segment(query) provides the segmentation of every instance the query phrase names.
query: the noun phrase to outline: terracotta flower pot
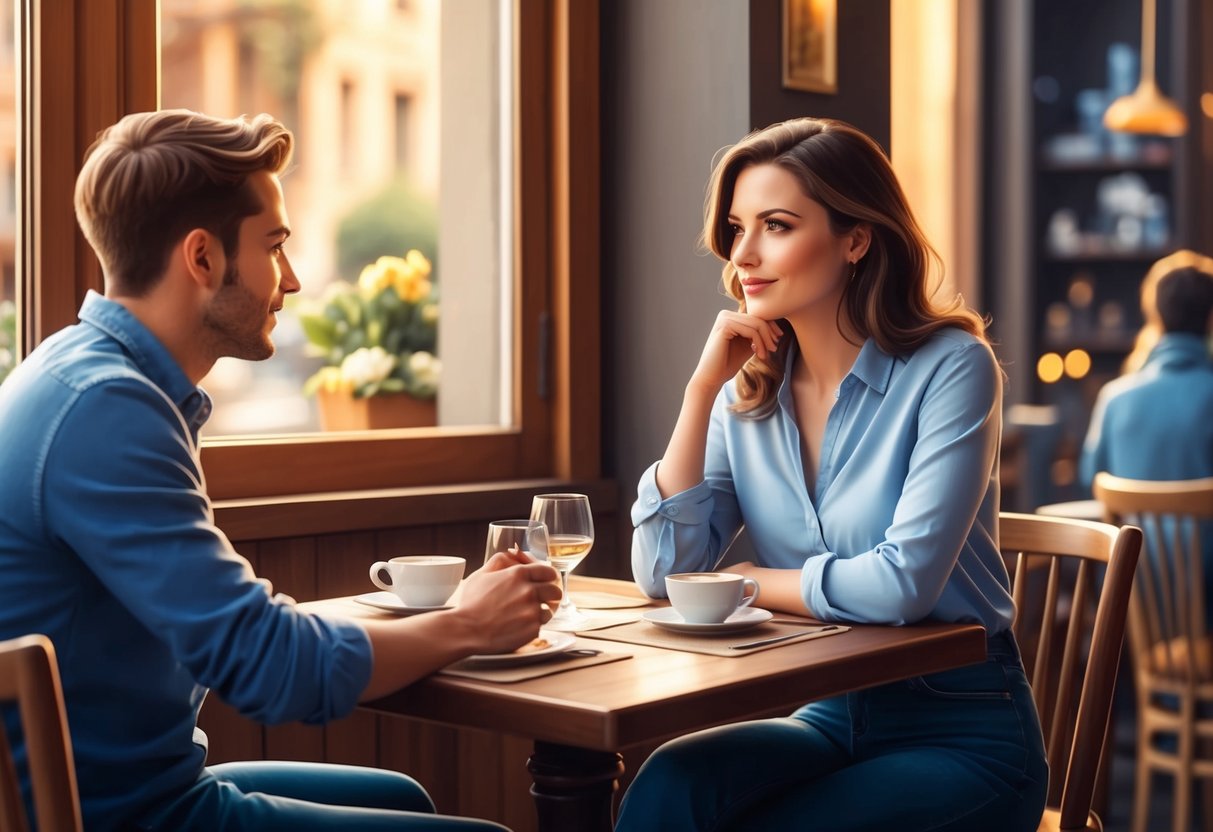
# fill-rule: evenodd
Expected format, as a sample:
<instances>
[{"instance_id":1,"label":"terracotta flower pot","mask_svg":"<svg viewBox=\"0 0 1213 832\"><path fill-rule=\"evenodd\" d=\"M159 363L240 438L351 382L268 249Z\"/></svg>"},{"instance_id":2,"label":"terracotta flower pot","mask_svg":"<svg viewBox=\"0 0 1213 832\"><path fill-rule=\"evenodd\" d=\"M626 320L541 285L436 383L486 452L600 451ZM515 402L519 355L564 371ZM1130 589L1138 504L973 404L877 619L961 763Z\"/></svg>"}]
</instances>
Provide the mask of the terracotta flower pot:
<instances>
[{"instance_id":1,"label":"terracotta flower pot","mask_svg":"<svg viewBox=\"0 0 1213 832\"><path fill-rule=\"evenodd\" d=\"M365 398L356 398L345 392L331 392L320 388L317 392L322 428L327 431L340 431L435 426L437 422L436 398L420 399L404 393L381 394Z\"/></svg>"}]
</instances>

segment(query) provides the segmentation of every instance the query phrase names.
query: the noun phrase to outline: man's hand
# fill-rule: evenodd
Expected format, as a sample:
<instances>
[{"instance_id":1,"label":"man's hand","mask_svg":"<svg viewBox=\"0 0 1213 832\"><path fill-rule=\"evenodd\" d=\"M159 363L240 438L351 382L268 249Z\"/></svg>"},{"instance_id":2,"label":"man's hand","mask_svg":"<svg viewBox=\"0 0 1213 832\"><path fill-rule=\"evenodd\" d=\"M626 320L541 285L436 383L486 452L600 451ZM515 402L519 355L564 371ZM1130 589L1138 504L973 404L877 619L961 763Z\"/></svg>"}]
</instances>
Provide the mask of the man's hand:
<instances>
[{"instance_id":1,"label":"man's hand","mask_svg":"<svg viewBox=\"0 0 1213 832\"><path fill-rule=\"evenodd\" d=\"M477 652L489 653L510 652L535 638L541 626L553 616L549 605L557 604L561 598L557 571L549 565L536 561L524 552L516 551L495 553L484 566L469 576L462 590L460 601L456 611L468 617L470 626L483 637L486 646Z\"/></svg>"}]
</instances>

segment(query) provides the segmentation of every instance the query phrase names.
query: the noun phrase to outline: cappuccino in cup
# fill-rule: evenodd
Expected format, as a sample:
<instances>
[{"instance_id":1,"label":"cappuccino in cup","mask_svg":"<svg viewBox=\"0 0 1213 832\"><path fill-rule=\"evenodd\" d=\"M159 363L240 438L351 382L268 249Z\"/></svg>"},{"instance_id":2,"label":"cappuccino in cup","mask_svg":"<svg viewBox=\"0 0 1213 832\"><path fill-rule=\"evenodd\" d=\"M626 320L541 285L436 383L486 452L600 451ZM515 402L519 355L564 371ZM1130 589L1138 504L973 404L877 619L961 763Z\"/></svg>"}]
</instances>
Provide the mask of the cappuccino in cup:
<instances>
[{"instance_id":1,"label":"cappuccino in cup","mask_svg":"<svg viewBox=\"0 0 1213 832\"><path fill-rule=\"evenodd\" d=\"M723 622L736 611L753 603L759 596L759 586L757 582L737 574L724 572L702 572L698 573L680 573L667 576L665 581L668 597L674 609L686 622L707 624ZM747 587L753 589L747 595Z\"/></svg>"}]
</instances>

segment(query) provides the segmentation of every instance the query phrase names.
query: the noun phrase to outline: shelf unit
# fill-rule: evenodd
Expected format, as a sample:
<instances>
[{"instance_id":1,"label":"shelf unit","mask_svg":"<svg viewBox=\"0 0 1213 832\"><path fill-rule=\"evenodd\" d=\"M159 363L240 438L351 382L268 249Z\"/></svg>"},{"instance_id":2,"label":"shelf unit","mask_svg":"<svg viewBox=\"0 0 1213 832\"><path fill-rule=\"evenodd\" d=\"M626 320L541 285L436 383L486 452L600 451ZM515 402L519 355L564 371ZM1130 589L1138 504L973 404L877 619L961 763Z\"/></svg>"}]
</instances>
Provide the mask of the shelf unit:
<instances>
[{"instance_id":1,"label":"shelf unit","mask_svg":"<svg viewBox=\"0 0 1213 832\"><path fill-rule=\"evenodd\" d=\"M1157 139L1135 158L1128 158L1123 143L1056 137L1079 132L1078 92L1108 88L1107 47L1114 42L1140 47L1140 0L1030 0L1021 4L984 0L982 143L988 159L983 176L982 287L997 352L1006 370L1004 435L1023 449L1019 481L1006 504L1021 510L1083 496L1067 478L1086 430L1093 401L1103 383L1118 375L1140 325L1139 286L1152 262L1180 247L1213 252L1213 116L1202 112L1201 97L1213 84L1213 6L1203 0L1158 0L1156 79L1164 91L1181 104L1189 119L1189 133L1181 139ZM1094 216L1100 180L1129 172L1142 178L1151 192L1161 195L1168 209L1169 239L1163 239L1156 222L1132 249L1097 244L1095 235L1071 234L1059 223L1058 245L1050 245L1050 219L1058 208L1070 208L1078 218ZM1092 366L1086 377L1045 384L1037 375L1037 361L1047 352L1065 353L1079 348L1088 352ZM1050 305L1068 301L1070 283L1081 273L1090 279L1090 304L1066 326L1055 306L1050 327ZM1099 326L1099 307L1110 300L1120 304L1120 327ZM1015 460L1004 460L1004 471L1015 467Z\"/></svg>"},{"instance_id":2,"label":"shelf unit","mask_svg":"<svg viewBox=\"0 0 1213 832\"><path fill-rule=\"evenodd\" d=\"M1051 502L1083 497L1075 476L1075 463L1099 389L1118 375L1142 321L1139 303L1139 286L1152 262L1173 250L1178 237L1177 166L1182 154L1173 139L1137 138L1135 154L1113 154L1116 145L1105 134L1102 154L1091 158L1060 159L1053 152L1058 135L1079 133L1078 92L1108 87L1108 47L1116 42L1140 46L1140 0L1033 0L1030 68L1033 93L1030 215L1031 253L1030 261L1031 301L1026 310L1031 361L1031 402L1055 406L1060 422L1050 476L1052 493L1038 496ZM1148 193L1160 195L1166 207L1167 240L1158 240L1157 228L1119 237L1115 225L1099 211L1098 193L1102 183L1127 174L1144 184ZM1079 349L1089 357L1089 371L1047 383L1036 371L1036 361L1049 352L1065 357ZM1064 208L1078 221L1078 234L1060 234L1067 247L1051 244L1051 219ZM1161 85L1169 88L1171 50L1160 42L1157 68ZM1171 3L1159 3L1159 32L1170 32Z\"/></svg>"}]
</instances>

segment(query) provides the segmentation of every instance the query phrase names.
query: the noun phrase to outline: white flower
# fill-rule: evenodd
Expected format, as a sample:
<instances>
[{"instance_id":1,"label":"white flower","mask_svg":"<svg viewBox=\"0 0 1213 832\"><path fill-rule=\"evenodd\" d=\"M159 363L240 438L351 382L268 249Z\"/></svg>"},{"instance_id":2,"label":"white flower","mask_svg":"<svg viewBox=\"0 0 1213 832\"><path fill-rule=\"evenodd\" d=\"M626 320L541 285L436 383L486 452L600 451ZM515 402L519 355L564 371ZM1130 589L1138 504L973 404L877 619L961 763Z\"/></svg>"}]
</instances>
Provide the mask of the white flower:
<instances>
[{"instance_id":1,"label":"white flower","mask_svg":"<svg viewBox=\"0 0 1213 832\"><path fill-rule=\"evenodd\" d=\"M396 364L396 358L386 352L383 348L377 346L369 348L361 348L345 357L340 368L341 376L356 387L383 381L389 376Z\"/></svg>"},{"instance_id":2,"label":"white flower","mask_svg":"<svg viewBox=\"0 0 1213 832\"><path fill-rule=\"evenodd\" d=\"M430 353L425 351L418 351L411 354L408 360L408 369L419 386L428 389L436 389L441 372L442 362Z\"/></svg>"}]
</instances>

